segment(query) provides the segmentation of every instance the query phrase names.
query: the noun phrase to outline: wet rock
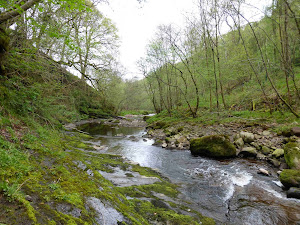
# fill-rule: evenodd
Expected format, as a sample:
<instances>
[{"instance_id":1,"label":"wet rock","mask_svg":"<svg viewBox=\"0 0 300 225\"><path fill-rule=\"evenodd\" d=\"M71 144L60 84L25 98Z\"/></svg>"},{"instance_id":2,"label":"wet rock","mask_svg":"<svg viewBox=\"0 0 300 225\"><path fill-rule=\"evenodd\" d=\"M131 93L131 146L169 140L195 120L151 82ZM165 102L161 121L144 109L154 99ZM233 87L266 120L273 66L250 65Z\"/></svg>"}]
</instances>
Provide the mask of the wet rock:
<instances>
[{"instance_id":1,"label":"wet rock","mask_svg":"<svg viewBox=\"0 0 300 225\"><path fill-rule=\"evenodd\" d=\"M245 143L250 143L254 141L255 139L254 135L253 133L241 131L240 134L241 137Z\"/></svg>"},{"instance_id":2,"label":"wet rock","mask_svg":"<svg viewBox=\"0 0 300 225\"><path fill-rule=\"evenodd\" d=\"M262 146L261 151L264 155L268 155L274 151L266 146Z\"/></svg>"},{"instance_id":3,"label":"wet rock","mask_svg":"<svg viewBox=\"0 0 300 225\"><path fill-rule=\"evenodd\" d=\"M281 164L280 161L279 161L276 159L271 159L269 160L271 164L275 167L280 167Z\"/></svg>"},{"instance_id":4,"label":"wet rock","mask_svg":"<svg viewBox=\"0 0 300 225\"><path fill-rule=\"evenodd\" d=\"M87 208L92 208L96 215L96 222L99 224L111 225L115 225L125 220L122 214L112 207L107 203L104 204L101 200L93 197L92 197L87 200Z\"/></svg>"},{"instance_id":5,"label":"wet rock","mask_svg":"<svg viewBox=\"0 0 300 225\"><path fill-rule=\"evenodd\" d=\"M286 169L280 173L280 181L286 188L295 187L300 187L300 170Z\"/></svg>"},{"instance_id":6,"label":"wet rock","mask_svg":"<svg viewBox=\"0 0 300 225\"><path fill-rule=\"evenodd\" d=\"M173 142L172 142L167 145L167 149L168 149L172 150L177 148L175 143Z\"/></svg>"},{"instance_id":7,"label":"wet rock","mask_svg":"<svg viewBox=\"0 0 300 225\"><path fill-rule=\"evenodd\" d=\"M259 174L265 175L266 176L270 176L270 175L269 171L266 170L262 168L261 168L256 172Z\"/></svg>"},{"instance_id":8,"label":"wet rock","mask_svg":"<svg viewBox=\"0 0 300 225\"><path fill-rule=\"evenodd\" d=\"M257 153L257 152L256 148L252 147L245 147L240 151L239 156L248 157L256 157Z\"/></svg>"},{"instance_id":9,"label":"wet rock","mask_svg":"<svg viewBox=\"0 0 300 225\"><path fill-rule=\"evenodd\" d=\"M287 164L291 169L296 169L300 170L300 144L296 142L290 142L284 146L284 157Z\"/></svg>"},{"instance_id":10,"label":"wet rock","mask_svg":"<svg viewBox=\"0 0 300 225\"><path fill-rule=\"evenodd\" d=\"M294 135L298 137L300 137L300 127L293 127L291 130L292 135Z\"/></svg>"},{"instance_id":11,"label":"wet rock","mask_svg":"<svg viewBox=\"0 0 300 225\"><path fill-rule=\"evenodd\" d=\"M153 144L155 146L162 146L163 142L162 140L158 139L157 138Z\"/></svg>"},{"instance_id":12,"label":"wet rock","mask_svg":"<svg viewBox=\"0 0 300 225\"><path fill-rule=\"evenodd\" d=\"M116 167L113 173L108 173L103 171L99 171L100 174L105 178L109 180L115 185L121 187L126 187L136 185L143 185L152 184L160 181L159 178L155 177L146 177L139 174L138 172L128 171L121 170L120 168Z\"/></svg>"},{"instance_id":13,"label":"wet rock","mask_svg":"<svg viewBox=\"0 0 300 225\"><path fill-rule=\"evenodd\" d=\"M289 169L288 165L284 162L281 162L279 169L281 170L285 169Z\"/></svg>"},{"instance_id":14,"label":"wet rock","mask_svg":"<svg viewBox=\"0 0 300 225\"><path fill-rule=\"evenodd\" d=\"M167 148L168 146L169 145L165 142L160 146L163 148Z\"/></svg>"},{"instance_id":15,"label":"wet rock","mask_svg":"<svg viewBox=\"0 0 300 225\"><path fill-rule=\"evenodd\" d=\"M146 142L147 142L147 139L144 138L143 141Z\"/></svg>"},{"instance_id":16,"label":"wet rock","mask_svg":"<svg viewBox=\"0 0 300 225\"><path fill-rule=\"evenodd\" d=\"M244 142L242 138L239 138L235 140L234 143L239 149L243 148L244 146Z\"/></svg>"},{"instance_id":17,"label":"wet rock","mask_svg":"<svg viewBox=\"0 0 300 225\"><path fill-rule=\"evenodd\" d=\"M276 149L272 154L273 157L278 158L282 157L284 154L284 150L282 149Z\"/></svg>"},{"instance_id":18,"label":"wet rock","mask_svg":"<svg viewBox=\"0 0 300 225\"><path fill-rule=\"evenodd\" d=\"M260 160L265 160L266 158L266 156L265 155L261 153L257 153L256 158Z\"/></svg>"},{"instance_id":19,"label":"wet rock","mask_svg":"<svg viewBox=\"0 0 300 225\"><path fill-rule=\"evenodd\" d=\"M190 142L190 149L192 154L195 155L206 156L214 158L222 158L235 157L236 155L236 150L235 146L231 143L228 136L222 135L213 135L209 136L206 136L201 138L193 139Z\"/></svg>"},{"instance_id":20,"label":"wet rock","mask_svg":"<svg viewBox=\"0 0 300 225\"><path fill-rule=\"evenodd\" d=\"M300 188L297 188L294 187L290 188L287 192L287 198L293 198L300 199Z\"/></svg>"},{"instance_id":21,"label":"wet rock","mask_svg":"<svg viewBox=\"0 0 300 225\"><path fill-rule=\"evenodd\" d=\"M131 141L138 142L140 140L135 136L130 136L129 138Z\"/></svg>"}]
</instances>

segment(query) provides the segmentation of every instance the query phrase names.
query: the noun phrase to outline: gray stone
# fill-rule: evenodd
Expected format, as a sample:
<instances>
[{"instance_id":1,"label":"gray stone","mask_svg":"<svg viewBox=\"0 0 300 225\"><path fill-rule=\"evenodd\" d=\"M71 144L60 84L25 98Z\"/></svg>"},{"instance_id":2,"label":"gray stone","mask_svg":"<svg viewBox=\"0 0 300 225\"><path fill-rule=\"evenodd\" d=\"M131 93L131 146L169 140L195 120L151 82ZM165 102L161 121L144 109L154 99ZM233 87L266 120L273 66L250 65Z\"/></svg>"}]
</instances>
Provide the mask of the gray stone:
<instances>
[{"instance_id":1,"label":"gray stone","mask_svg":"<svg viewBox=\"0 0 300 225\"><path fill-rule=\"evenodd\" d=\"M240 147L240 149L244 147L244 142L242 138L239 138L235 140L234 143L239 149Z\"/></svg>"},{"instance_id":2,"label":"gray stone","mask_svg":"<svg viewBox=\"0 0 300 225\"><path fill-rule=\"evenodd\" d=\"M259 144L255 142L251 142L250 145L254 147L258 150L260 150L260 148Z\"/></svg>"},{"instance_id":3,"label":"gray stone","mask_svg":"<svg viewBox=\"0 0 300 225\"><path fill-rule=\"evenodd\" d=\"M168 146L169 145L165 142L161 145L163 149L164 148L167 148Z\"/></svg>"},{"instance_id":4,"label":"gray stone","mask_svg":"<svg viewBox=\"0 0 300 225\"><path fill-rule=\"evenodd\" d=\"M268 155L274 151L266 146L262 146L261 151L263 154Z\"/></svg>"},{"instance_id":5,"label":"gray stone","mask_svg":"<svg viewBox=\"0 0 300 225\"><path fill-rule=\"evenodd\" d=\"M94 174L92 170L90 169L89 169L86 171L89 176L94 176Z\"/></svg>"},{"instance_id":6,"label":"gray stone","mask_svg":"<svg viewBox=\"0 0 300 225\"><path fill-rule=\"evenodd\" d=\"M253 133L241 131L240 134L241 137L245 143L250 143L254 141L255 139L254 135Z\"/></svg>"},{"instance_id":7,"label":"gray stone","mask_svg":"<svg viewBox=\"0 0 300 225\"><path fill-rule=\"evenodd\" d=\"M266 170L262 168L260 168L257 173L260 174L267 176L270 176L270 173Z\"/></svg>"},{"instance_id":8,"label":"gray stone","mask_svg":"<svg viewBox=\"0 0 300 225\"><path fill-rule=\"evenodd\" d=\"M109 225L115 225L125 220L122 214L112 207L107 203L104 204L101 200L93 197L92 197L87 200L87 207L92 208L94 211L96 215L96 221L98 224Z\"/></svg>"},{"instance_id":9,"label":"gray stone","mask_svg":"<svg viewBox=\"0 0 300 225\"><path fill-rule=\"evenodd\" d=\"M270 159L270 162L276 167L280 167L281 164L280 161L279 161L276 159Z\"/></svg>"},{"instance_id":10,"label":"gray stone","mask_svg":"<svg viewBox=\"0 0 300 225\"><path fill-rule=\"evenodd\" d=\"M60 203L62 204L57 204L56 206L56 210L64 214L67 214L72 216L78 218L81 216L81 210L77 208L73 208L70 204Z\"/></svg>"},{"instance_id":11,"label":"gray stone","mask_svg":"<svg viewBox=\"0 0 300 225\"><path fill-rule=\"evenodd\" d=\"M260 160L265 160L266 158L266 156L265 155L261 153L257 153L257 154L256 158Z\"/></svg>"},{"instance_id":12,"label":"gray stone","mask_svg":"<svg viewBox=\"0 0 300 225\"><path fill-rule=\"evenodd\" d=\"M74 164L79 168L83 170L85 170L87 167L85 164L80 161L73 161Z\"/></svg>"}]
</instances>

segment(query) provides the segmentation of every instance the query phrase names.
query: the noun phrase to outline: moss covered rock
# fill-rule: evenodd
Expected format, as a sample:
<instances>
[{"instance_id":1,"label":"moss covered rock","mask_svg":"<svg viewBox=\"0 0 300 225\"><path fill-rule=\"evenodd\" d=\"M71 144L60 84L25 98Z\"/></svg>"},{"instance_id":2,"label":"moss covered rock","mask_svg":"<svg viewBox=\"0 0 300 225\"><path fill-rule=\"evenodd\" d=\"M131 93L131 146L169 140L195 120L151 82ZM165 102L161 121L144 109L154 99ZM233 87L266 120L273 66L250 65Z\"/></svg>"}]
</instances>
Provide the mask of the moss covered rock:
<instances>
[{"instance_id":1,"label":"moss covered rock","mask_svg":"<svg viewBox=\"0 0 300 225\"><path fill-rule=\"evenodd\" d=\"M288 188L293 187L300 187L300 170L286 169L287 170L283 170L280 175L280 180L283 185Z\"/></svg>"},{"instance_id":2,"label":"moss covered rock","mask_svg":"<svg viewBox=\"0 0 300 225\"><path fill-rule=\"evenodd\" d=\"M273 157L278 158L282 157L284 154L284 150L282 149L276 149L272 154Z\"/></svg>"},{"instance_id":3,"label":"moss covered rock","mask_svg":"<svg viewBox=\"0 0 300 225\"><path fill-rule=\"evenodd\" d=\"M212 135L210 136L206 136L201 138L193 139L190 142L190 149L192 154L195 155L206 156L214 158L224 158L235 157L236 155L236 150L235 146L231 143L228 137L229 136L221 135Z\"/></svg>"},{"instance_id":4,"label":"moss covered rock","mask_svg":"<svg viewBox=\"0 0 300 225\"><path fill-rule=\"evenodd\" d=\"M291 169L296 169L300 170L300 148L299 143L295 142L290 142L286 144L284 148L284 157L287 164Z\"/></svg>"}]
</instances>

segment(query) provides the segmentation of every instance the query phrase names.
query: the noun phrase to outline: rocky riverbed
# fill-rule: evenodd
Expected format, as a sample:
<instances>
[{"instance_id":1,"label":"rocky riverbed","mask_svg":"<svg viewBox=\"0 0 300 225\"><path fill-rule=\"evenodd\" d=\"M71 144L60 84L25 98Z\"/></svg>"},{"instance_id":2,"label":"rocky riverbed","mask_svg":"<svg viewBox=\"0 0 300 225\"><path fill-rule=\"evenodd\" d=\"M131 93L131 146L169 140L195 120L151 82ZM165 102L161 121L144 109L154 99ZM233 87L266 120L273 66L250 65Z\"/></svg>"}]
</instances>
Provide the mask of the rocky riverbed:
<instances>
[{"instance_id":1,"label":"rocky riverbed","mask_svg":"<svg viewBox=\"0 0 300 225\"><path fill-rule=\"evenodd\" d=\"M121 155L134 165L138 163L142 166L151 167L154 171L158 170L164 176L170 179L177 187L179 194L177 200L171 200L174 196L161 193L148 193L151 195L139 197L139 192L131 193L133 185L144 193L145 188L149 187L158 189L152 184L146 184L153 178L144 180L143 174L137 174L135 170L128 171L119 166L109 167L109 171L98 170L100 174L122 190L126 190L128 198L135 202L137 197L140 201L150 201L153 206L159 201L161 205L165 205L173 207L180 202L189 204L184 213L188 215L190 211L198 212L208 217L214 218L217 224L296 224L300 221L299 200L294 199L298 191L297 187L290 188L287 199L287 192L282 190L277 173L280 169L274 166L267 158L275 159L281 162L285 157L276 158L273 154L275 149L283 149L285 154L285 140L294 141L288 143L297 143L297 138L291 136L289 138L276 134L282 142L272 142L272 138L273 133L270 128L266 128L259 126L244 126L240 129L238 124L230 124L232 131L229 136L227 125L219 126L209 126L201 127L194 124L178 124L170 126L160 123L152 124L144 131L145 122L141 122L141 117L131 116L130 117L88 121L76 127L80 132L89 133L93 138L85 142L94 149L97 154L108 154ZM192 140L205 139L213 140L214 136L221 137L218 141L226 140L234 149L234 156L228 159L201 157L194 157L189 150ZM274 148L269 147L273 152L265 155L265 159L259 159L254 155L242 153L242 149L253 147L255 142L262 139L271 141ZM284 169L282 173L284 178L288 181L297 176L298 170ZM175 140L172 144L168 138L172 139L177 136L186 142L186 148L177 149L182 142ZM243 139L244 146L239 148L235 140ZM167 147L162 148L163 143L177 146L171 150ZM153 133L159 133L157 138ZM86 154L92 150L85 150ZM255 149L258 154L261 150ZM167 186L165 190L171 190ZM261 130L261 134L256 133Z\"/></svg>"},{"instance_id":2,"label":"rocky riverbed","mask_svg":"<svg viewBox=\"0 0 300 225\"><path fill-rule=\"evenodd\" d=\"M169 125L160 121L149 125L147 128L147 133L146 137L153 138L155 141L154 145L164 148L182 150L191 149L192 153L195 148L202 148L202 155L214 158L220 158L220 152L206 153L210 150L203 149L204 139L210 139L211 144L218 142L220 138L227 137L228 143L224 142L220 144L226 147L221 151L229 151L228 142L233 144L234 152L231 157L247 158L266 161L278 170L278 175L283 171L285 172L280 176L280 180L286 188L294 187L293 194L288 194L288 197L300 198L300 178L299 174L300 164L300 127L294 127L287 131L278 133L273 132L272 128L277 125L273 124L268 125L233 123L204 126L186 123L178 123L175 125ZM261 168L258 173L269 176L269 172ZM195 146L197 141L203 146ZM214 149L210 145L209 148ZM220 145L217 146L219 150Z\"/></svg>"}]
</instances>

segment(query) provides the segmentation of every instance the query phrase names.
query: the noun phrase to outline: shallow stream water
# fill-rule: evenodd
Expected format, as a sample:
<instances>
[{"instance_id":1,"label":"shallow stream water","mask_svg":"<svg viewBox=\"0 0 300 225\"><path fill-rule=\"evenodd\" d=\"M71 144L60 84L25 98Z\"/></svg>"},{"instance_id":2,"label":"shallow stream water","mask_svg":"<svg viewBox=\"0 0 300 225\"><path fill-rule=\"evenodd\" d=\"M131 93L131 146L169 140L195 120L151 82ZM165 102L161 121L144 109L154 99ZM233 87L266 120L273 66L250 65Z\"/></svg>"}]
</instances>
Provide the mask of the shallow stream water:
<instances>
[{"instance_id":1,"label":"shallow stream water","mask_svg":"<svg viewBox=\"0 0 300 225\"><path fill-rule=\"evenodd\" d=\"M242 159L220 160L214 160L206 158L191 156L190 151L168 150L159 147L153 146L153 140L147 139L142 137L145 133L143 128L113 127L96 123L88 123L80 126L79 129L88 133L94 137L92 143L99 145L104 146L101 151L103 153L120 155L143 166L159 170L161 174L167 177L174 183L178 184L181 192L181 199L191 202L194 210L201 212L202 214L213 218L220 224L243 224L247 225L276 224L300 224L300 200L292 199L287 199L285 193L282 189L275 170L270 167L267 163L258 161ZM271 172L272 176L268 177L257 174L258 168L263 168Z\"/></svg>"}]
</instances>

